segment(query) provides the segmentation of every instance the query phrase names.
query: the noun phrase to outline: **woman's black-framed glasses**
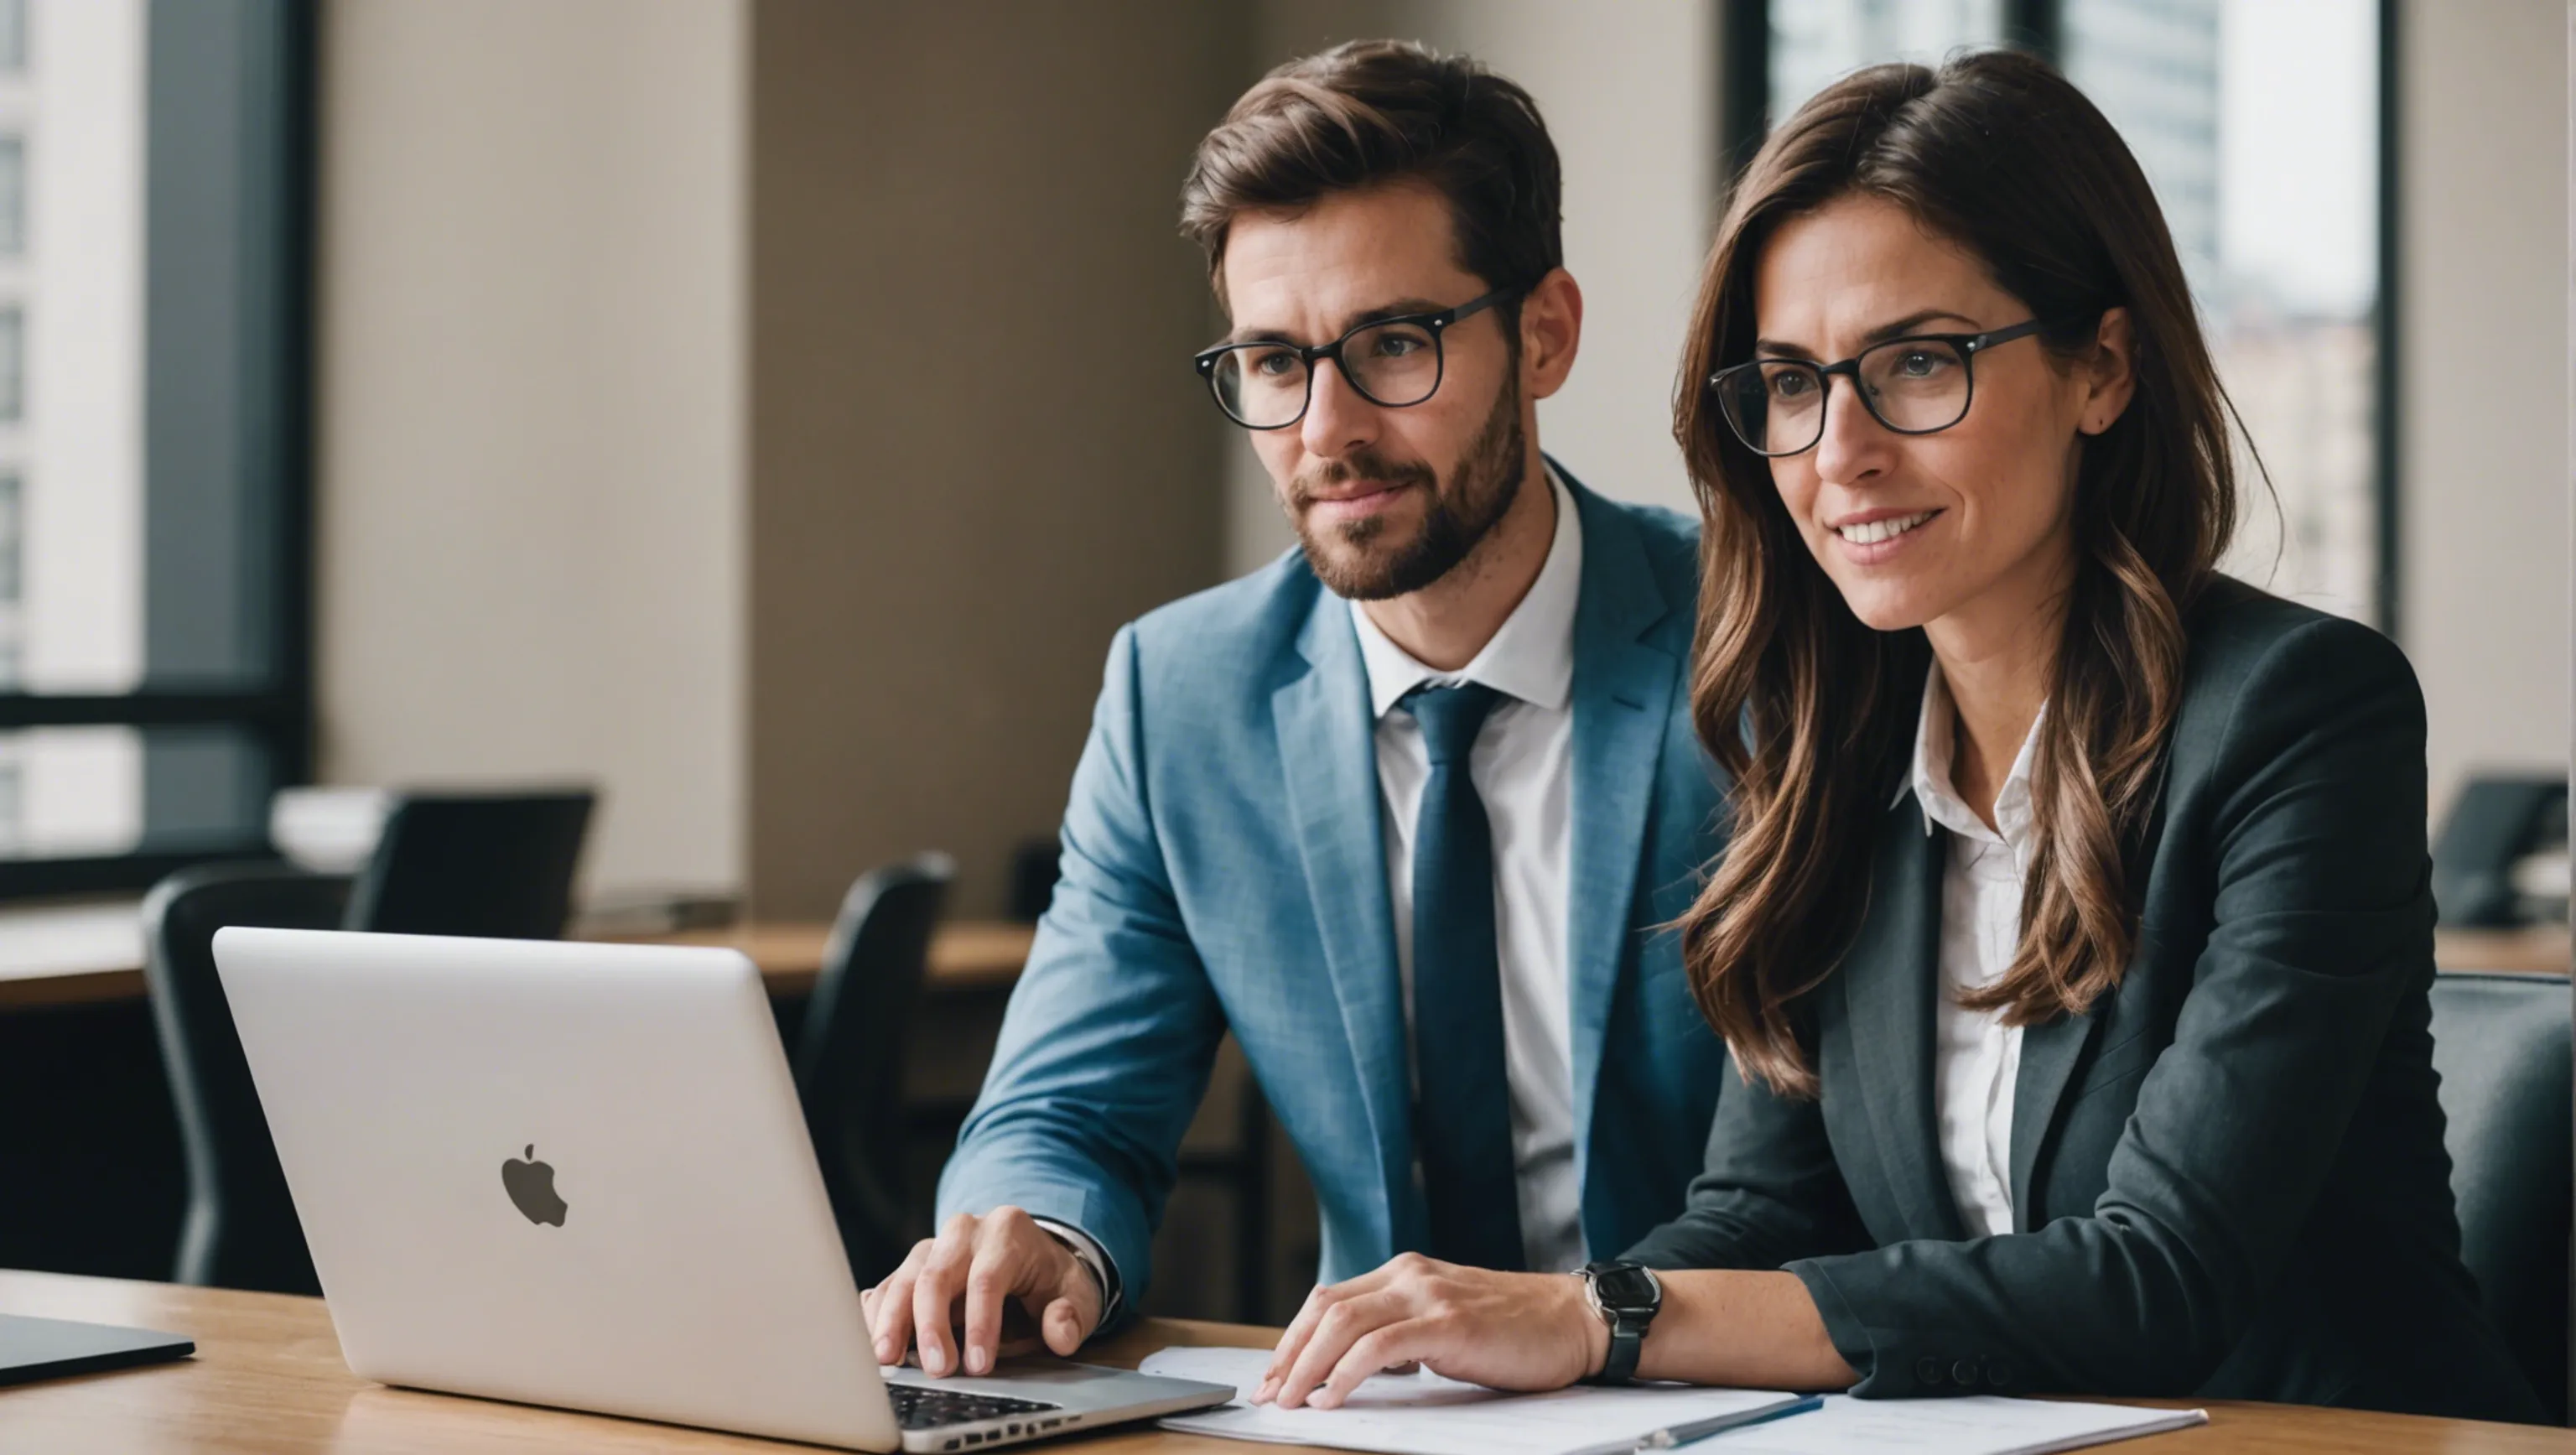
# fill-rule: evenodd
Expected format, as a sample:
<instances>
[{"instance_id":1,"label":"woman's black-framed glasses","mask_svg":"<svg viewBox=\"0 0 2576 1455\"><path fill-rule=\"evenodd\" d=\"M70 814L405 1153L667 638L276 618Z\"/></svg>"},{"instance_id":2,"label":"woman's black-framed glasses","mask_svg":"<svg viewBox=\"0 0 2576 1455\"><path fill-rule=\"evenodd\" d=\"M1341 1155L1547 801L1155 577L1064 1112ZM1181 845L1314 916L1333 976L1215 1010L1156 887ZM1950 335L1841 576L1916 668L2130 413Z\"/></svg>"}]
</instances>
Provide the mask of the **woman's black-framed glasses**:
<instances>
[{"instance_id":1,"label":"woman's black-framed glasses","mask_svg":"<svg viewBox=\"0 0 2576 1455\"><path fill-rule=\"evenodd\" d=\"M1279 340L1217 346L1197 354L1193 361L1223 411L1236 423L1252 430L1281 430L1300 422L1310 402L1316 363L1330 359L1360 396L1385 408L1407 407L1425 402L1436 392L1445 374L1444 333L1453 325L1517 294L1520 289L1503 287L1447 310L1377 319L1356 326L1328 344L1305 346Z\"/></svg>"},{"instance_id":2,"label":"woman's black-framed glasses","mask_svg":"<svg viewBox=\"0 0 2576 1455\"><path fill-rule=\"evenodd\" d=\"M1731 428L1748 448L1769 458L1795 455L1815 446L1823 435L1830 377L1845 376L1868 413L1891 432L1910 435L1931 434L1954 426L1967 415L1973 395L1973 358L1987 349L2041 332L2046 325L2037 319L1980 334L1924 334L1891 339L1839 363L1819 364L1800 360L1760 358L1718 371L1707 382Z\"/></svg>"}]
</instances>

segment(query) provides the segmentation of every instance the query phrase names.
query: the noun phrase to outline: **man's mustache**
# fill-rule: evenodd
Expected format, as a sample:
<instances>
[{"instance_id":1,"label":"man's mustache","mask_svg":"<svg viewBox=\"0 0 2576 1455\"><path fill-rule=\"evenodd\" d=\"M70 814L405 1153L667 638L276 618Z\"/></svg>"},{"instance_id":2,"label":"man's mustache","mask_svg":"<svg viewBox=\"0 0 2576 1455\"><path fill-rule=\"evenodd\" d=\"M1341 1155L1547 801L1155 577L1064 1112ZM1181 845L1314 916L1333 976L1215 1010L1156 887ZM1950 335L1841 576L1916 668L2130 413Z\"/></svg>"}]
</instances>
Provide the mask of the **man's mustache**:
<instances>
[{"instance_id":1,"label":"man's mustache","mask_svg":"<svg viewBox=\"0 0 2576 1455\"><path fill-rule=\"evenodd\" d=\"M1342 460L1336 460L1311 473L1301 475L1292 483L1291 500L1299 509L1315 503L1324 489L1338 490L1356 483L1383 488L1436 484L1435 472L1419 462L1400 462L1367 455L1355 455Z\"/></svg>"}]
</instances>

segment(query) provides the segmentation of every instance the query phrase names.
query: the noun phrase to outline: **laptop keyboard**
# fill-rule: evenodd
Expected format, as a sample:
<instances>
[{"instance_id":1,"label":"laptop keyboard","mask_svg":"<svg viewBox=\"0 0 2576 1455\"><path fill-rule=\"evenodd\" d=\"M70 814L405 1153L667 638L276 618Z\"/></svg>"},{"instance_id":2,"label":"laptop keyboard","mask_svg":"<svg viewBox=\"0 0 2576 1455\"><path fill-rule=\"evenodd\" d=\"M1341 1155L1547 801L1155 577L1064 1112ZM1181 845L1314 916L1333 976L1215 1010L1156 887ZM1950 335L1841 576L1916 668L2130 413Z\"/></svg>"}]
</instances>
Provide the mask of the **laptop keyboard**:
<instances>
[{"instance_id":1,"label":"laptop keyboard","mask_svg":"<svg viewBox=\"0 0 2576 1455\"><path fill-rule=\"evenodd\" d=\"M927 1430L946 1426L1063 1409L1059 1404L905 1384L889 1384L887 1388L897 1421L903 1430Z\"/></svg>"}]
</instances>

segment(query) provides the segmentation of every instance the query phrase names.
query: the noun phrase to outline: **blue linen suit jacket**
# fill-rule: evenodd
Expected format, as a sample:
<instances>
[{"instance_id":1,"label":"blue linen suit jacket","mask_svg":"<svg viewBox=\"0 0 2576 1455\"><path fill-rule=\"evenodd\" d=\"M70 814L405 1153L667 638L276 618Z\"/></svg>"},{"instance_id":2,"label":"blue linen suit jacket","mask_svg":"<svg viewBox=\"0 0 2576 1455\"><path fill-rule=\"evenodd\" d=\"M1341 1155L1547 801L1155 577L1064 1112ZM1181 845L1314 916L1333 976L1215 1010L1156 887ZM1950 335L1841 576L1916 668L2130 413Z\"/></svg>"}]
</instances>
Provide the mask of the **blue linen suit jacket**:
<instances>
[{"instance_id":1,"label":"blue linen suit jacket","mask_svg":"<svg viewBox=\"0 0 2576 1455\"><path fill-rule=\"evenodd\" d=\"M1322 1279L1345 1279L1426 1242L1426 1213L1415 1180L1407 1032L1390 906L1369 689L1349 610L1292 551L1259 572L1156 610L1117 633L1061 833L1061 878L1011 1002L987 1081L940 1183L940 1216L1010 1204L1089 1233L1114 1261L1130 1310L1146 1284L1150 1241L1175 1176L1175 1157L1228 1029L1237 1037L1280 1126L1301 1155L1320 1202ZM1575 634L1569 977L1580 1212L1587 1246L1608 1257L1678 1212L1701 1161L1726 1059L1689 995L1671 922L1688 904L1721 839L1719 782L1690 729L1686 677L1696 594L1696 527L1674 512L1610 502L1568 481L1582 521L1584 552Z\"/></svg>"}]
</instances>

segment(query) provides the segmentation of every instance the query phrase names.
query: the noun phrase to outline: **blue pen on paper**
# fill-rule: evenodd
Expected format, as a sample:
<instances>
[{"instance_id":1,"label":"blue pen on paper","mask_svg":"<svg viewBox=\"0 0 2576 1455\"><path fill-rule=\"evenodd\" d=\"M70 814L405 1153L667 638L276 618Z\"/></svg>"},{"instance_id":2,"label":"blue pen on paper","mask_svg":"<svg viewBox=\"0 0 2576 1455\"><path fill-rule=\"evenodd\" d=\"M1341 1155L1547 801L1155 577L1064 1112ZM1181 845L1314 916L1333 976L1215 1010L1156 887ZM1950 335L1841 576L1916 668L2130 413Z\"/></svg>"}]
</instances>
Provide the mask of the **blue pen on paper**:
<instances>
[{"instance_id":1,"label":"blue pen on paper","mask_svg":"<svg viewBox=\"0 0 2576 1455\"><path fill-rule=\"evenodd\" d=\"M1823 1403L1821 1395L1809 1395L1790 1404L1742 1416L1723 1416L1654 1432L1636 1447L1639 1451L1670 1449L1723 1433L1819 1410Z\"/></svg>"}]
</instances>

